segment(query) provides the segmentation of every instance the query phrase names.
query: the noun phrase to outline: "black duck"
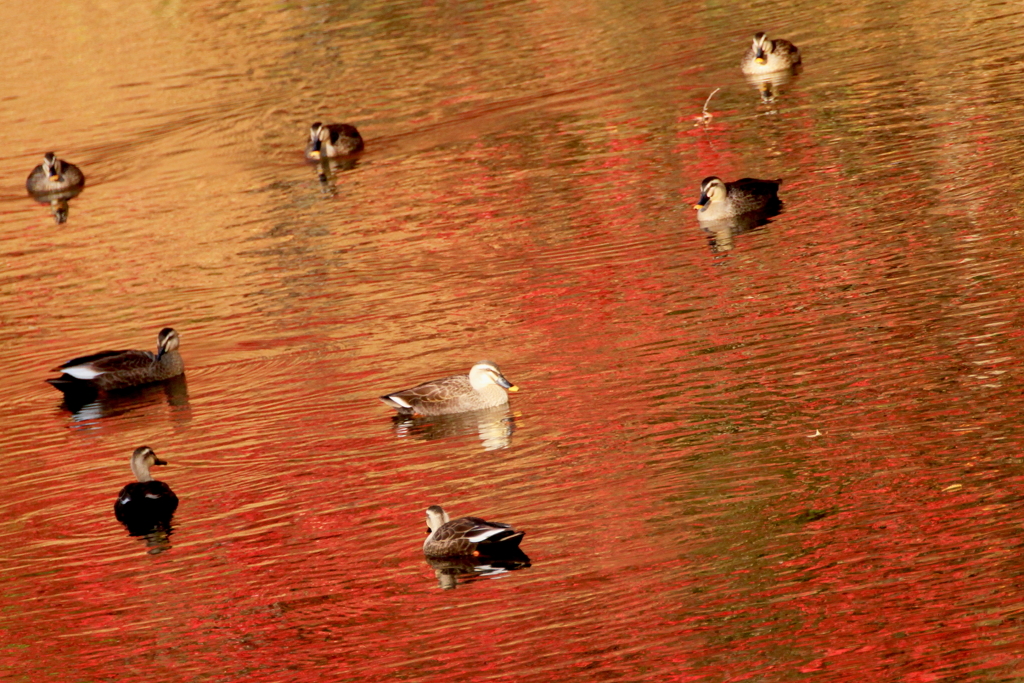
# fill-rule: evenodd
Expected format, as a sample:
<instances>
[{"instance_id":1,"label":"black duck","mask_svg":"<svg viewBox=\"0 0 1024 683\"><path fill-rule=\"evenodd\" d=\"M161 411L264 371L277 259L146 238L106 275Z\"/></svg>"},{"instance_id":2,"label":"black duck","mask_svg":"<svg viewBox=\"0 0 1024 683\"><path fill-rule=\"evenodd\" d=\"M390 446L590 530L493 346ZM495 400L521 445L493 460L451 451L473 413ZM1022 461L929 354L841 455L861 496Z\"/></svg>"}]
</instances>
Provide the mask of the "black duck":
<instances>
[{"instance_id":1,"label":"black duck","mask_svg":"<svg viewBox=\"0 0 1024 683\"><path fill-rule=\"evenodd\" d=\"M141 446L134 451L131 460L131 468L138 481L128 484L122 488L114 505L115 518L126 526L132 535L144 535L156 529L169 530L171 519L178 505L177 497L166 483L152 479L150 468L155 465L167 465L165 461L158 459L151 447Z\"/></svg>"}]
</instances>

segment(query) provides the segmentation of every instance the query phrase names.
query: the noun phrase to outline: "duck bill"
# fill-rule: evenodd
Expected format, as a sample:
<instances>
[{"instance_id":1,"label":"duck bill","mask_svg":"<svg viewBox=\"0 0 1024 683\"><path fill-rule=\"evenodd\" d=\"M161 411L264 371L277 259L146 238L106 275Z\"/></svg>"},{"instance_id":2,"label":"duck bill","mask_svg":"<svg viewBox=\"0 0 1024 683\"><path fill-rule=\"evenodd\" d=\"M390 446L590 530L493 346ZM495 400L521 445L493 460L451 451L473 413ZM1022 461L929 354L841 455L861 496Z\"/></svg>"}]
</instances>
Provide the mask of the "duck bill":
<instances>
[{"instance_id":1,"label":"duck bill","mask_svg":"<svg viewBox=\"0 0 1024 683\"><path fill-rule=\"evenodd\" d=\"M759 49L755 56L755 60L758 64L762 64L762 65L766 63L766 57L764 51Z\"/></svg>"},{"instance_id":2,"label":"duck bill","mask_svg":"<svg viewBox=\"0 0 1024 683\"><path fill-rule=\"evenodd\" d=\"M61 180L61 178L59 174L53 174L49 176L49 179L54 182L57 182Z\"/></svg>"},{"instance_id":3,"label":"duck bill","mask_svg":"<svg viewBox=\"0 0 1024 683\"><path fill-rule=\"evenodd\" d=\"M153 464L156 465L164 465L164 466L168 464L167 462L158 458L155 458Z\"/></svg>"},{"instance_id":4,"label":"duck bill","mask_svg":"<svg viewBox=\"0 0 1024 683\"><path fill-rule=\"evenodd\" d=\"M313 159L320 159L321 156L322 142L319 129L316 136L311 139L311 148L308 156Z\"/></svg>"},{"instance_id":5,"label":"duck bill","mask_svg":"<svg viewBox=\"0 0 1024 683\"><path fill-rule=\"evenodd\" d=\"M693 209L701 210L708 204L709 200L706 194L702 194L697 203L693 205Z\"/></svg>"},{"instance_id":6,"label":"duck bill","mask_svg":"<svg viewBox=\"0 0 1024 683\"><path fill-rule=\"evenodd\" d=\"M519 390L517 386L513 384L503 377L501 377L498 382L499 385L511 392L515 392Z\"/></svg>"}]
</instances>

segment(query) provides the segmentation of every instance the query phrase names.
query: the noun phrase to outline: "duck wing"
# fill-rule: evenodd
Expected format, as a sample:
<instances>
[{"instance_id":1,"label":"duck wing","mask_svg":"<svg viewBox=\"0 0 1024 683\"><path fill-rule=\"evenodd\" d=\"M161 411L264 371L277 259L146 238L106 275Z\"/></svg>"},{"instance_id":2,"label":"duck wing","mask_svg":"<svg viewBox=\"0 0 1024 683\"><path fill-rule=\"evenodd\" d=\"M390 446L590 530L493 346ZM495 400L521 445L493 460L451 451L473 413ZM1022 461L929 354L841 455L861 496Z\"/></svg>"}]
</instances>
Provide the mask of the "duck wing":
<instances>
[{"instance_id":1,"label":"duck wing","mask_svg":"<svg viewBox=\"0 0 1024 683\"><path fill-rule=\"evenodd\" d=\"M746 193L763 194L776 194L782 182L781 178L770 180L751 178L743 178L727 184L728 186Z\"/></svg>"},{"instance_id":2,"label":"duck wing","mask_svg":"<svg viewBox=\"0 0 1024 683\"><path fill-rule=\"evenodd\" d=\"M361 137L356 128L349 124L330 124L323 127L329 131L331 144L337 143L342 137L349 138L357 138Z\"/></svg>"},{"instance_id":3,"label":"duck wing","mask_svg":"<svg viewBox=\"0 0 1024 683\"><path fill-rule=\"evenodd\" d=\"M349 124L332 124L325 126L329 133L330 144L346 154L353 154L363 150L363 141L360 134L355 127Z\"/></svg>"},{"instance_id":4,"label":"duck wing","mask_svg":"<svg viewBox=\"0 0 1024 683\"><path fill-rule=\"evenodd\" d=\"M444 532L447 539L463 538L472 543L479 544L494 544L501 543L503 547L507 542L509 547L517 547L524 533L518 532L509 524L490 522L474 517L464 517L452 521L445 525L439 530L438 534Z\"/></svg>"},{"instance_id":5,"label":"duck wing","mask_svg":"<svg viewBox=\"0 0 1024 683\"><path fill-rule=\"evenodd\" d=\"M158 480L152 480L148 482L135 482L124 486L118 495L115 508L133 504L140 505L153 505L158 503L172 513L177 507L178 501L177 497L166 483Z\"/></svg>"},{"instance_id":6,"label":"duck wing","mask_svg":"<svg viewBox=\"0 0 1024 683\"><path fill-rule=\"evenodd\" d=\"M796 64L800 62L799 49L794 44L787 40L783 39L774 39L774 50L783 54L789 54L793 56L792 63Z\"/></svg>"},{"instance_id":7,"label":"duck wing","mask_svg":"<svg viewBox=\"0 0 1024 683\"><path fill-rule=\"evenodd\" d=\"M147 367L156 361L156 357L152 352L140 350L127 350L114 352L104 352L71 360L56 369L66 371L70 368L87 366L99 372L108 372L116 370L126 370Z\"/></svg>"},{"instance_id":8,"label":"duck wing","mask_svg":"<svg viewBox=\"0 0 1024 683\"><path fill-rule=\"evenodd\" d=\"M454 375L448 377L423 383L410 389L397 392L380 397L382 401L400 410L407 411L415 410L417 405L425 406L442 404L453 400L473 390L467 375Z\"/></svg>"},{"instance_id":9,"label":"duck wing","mask_svg":"<svg viewBox=\"0 0 1024 683\"><path fill-rule=\"evenodd\" d=\"M117 356L131 352L128 350L110 350L72 359L52 370L61 370L65 368L86 365L108 357Z\"/></svg>"}]
</instances>

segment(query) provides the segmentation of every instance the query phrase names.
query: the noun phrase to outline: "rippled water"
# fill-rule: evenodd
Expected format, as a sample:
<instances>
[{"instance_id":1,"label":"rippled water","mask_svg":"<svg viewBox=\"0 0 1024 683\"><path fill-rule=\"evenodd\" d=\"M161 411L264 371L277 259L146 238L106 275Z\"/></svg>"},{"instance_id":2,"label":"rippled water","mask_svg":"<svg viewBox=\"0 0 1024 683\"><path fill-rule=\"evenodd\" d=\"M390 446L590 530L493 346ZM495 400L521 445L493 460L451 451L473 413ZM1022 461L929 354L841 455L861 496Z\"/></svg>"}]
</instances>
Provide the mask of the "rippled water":
<instances>
[{"instance_id":1,"label":"rippled water","mask_svg":"<svg viewBox=\"0 0 1024 683\"><path fill-rule=\"evenodd\" d=\"M1004 3L793 4L529 3L69 3L43 21L7 2L1 163L0 346L5 364L0 511L0 664L8 681L156 679L170 681L448 680L457 681L1009 680L1021 676L1022 333L1022 185L1015 174L1024 144L1019 44L1024 15ZM71 408L44 381L64 359L105 348L152 348L163 325L180 330L188 381ZM507 408L445 420L397 420L375 396L457 371L489 357L521 388ZM434 504L522 527L529 566L431 566L422 558L423 509ZM784 213L741 234L705 234L690 207L706 176L783 178ZM112 515L133 448L145 443L170 464L153 472L181 498L170 537L130 538ZM739 72L738 60L756 29L793 40L803 49L805 71L764 98ZM49 149L82 167L88 182L62 226L24 193L23 178ZM321 170L303 162L304 136L312 120L355 123L368 145L355 167Z\"/></svg>"}]
</instances>

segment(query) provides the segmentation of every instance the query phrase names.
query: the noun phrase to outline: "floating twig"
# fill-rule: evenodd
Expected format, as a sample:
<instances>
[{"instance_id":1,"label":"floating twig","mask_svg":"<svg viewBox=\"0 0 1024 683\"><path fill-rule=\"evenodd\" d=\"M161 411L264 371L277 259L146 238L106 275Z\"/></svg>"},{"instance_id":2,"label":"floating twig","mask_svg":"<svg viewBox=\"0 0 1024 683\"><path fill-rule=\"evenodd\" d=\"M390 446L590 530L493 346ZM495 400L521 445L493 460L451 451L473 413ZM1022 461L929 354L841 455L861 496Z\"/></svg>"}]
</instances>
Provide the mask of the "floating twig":
<instances>
[{"instance_id":1,"label":"floating twig","mask_svg":"<svg viewBox=\"0 0 1024 683\"><path fill-rule=\"evenodd\" d=\"M708 106L712 98L721 88L719 87L712 91L707 98L703 106L700 118L700 123L706 126L714 116L708 112Z\"/></svg>"}]
</instances>

